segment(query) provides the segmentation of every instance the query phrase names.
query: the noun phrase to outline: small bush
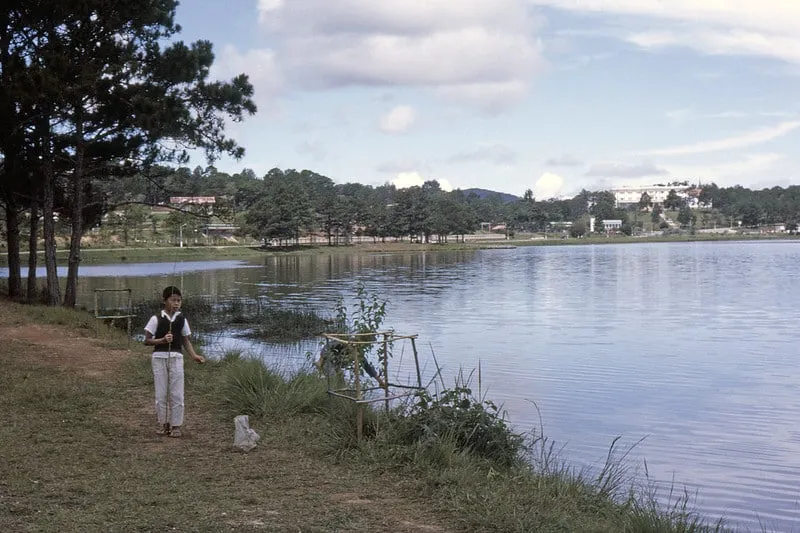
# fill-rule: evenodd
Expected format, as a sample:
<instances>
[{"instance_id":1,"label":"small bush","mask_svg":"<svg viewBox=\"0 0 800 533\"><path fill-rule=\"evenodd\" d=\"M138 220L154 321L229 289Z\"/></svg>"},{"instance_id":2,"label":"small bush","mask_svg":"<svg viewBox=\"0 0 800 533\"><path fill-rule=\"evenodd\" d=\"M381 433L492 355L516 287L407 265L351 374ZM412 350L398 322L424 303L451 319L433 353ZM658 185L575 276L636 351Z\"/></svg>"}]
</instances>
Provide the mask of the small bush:
<instances>
[{"instance_id":1,"label":"small bush","mask_svg":"<svg viewBox=\"0 0 800 533\"><path fill-rule=\"evenodd\" d=\"M452 389L445 390L434 396L426 391L420 392L417 396L417 401L404 412L397 414L392 421L393 438L399 443L409 445L431 441L447 440L453 443L458 451L467 451L480 458L487 459L498 465L508 467L518 462L524 449L524 440L522 436L513 432L505 419L503 412L491 401L476 399L468 387L458 386Z\"/></svg>"}]
</instances>

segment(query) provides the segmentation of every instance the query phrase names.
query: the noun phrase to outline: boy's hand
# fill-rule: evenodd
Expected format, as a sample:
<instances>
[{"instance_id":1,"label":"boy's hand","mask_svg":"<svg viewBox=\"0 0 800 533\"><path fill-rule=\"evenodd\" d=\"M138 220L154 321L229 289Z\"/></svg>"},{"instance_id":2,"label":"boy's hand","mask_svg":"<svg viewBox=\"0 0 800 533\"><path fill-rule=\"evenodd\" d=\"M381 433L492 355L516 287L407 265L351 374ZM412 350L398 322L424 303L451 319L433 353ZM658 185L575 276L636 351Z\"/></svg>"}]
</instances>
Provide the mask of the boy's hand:
<instances>
[{"instance_id":1,"label":"boy's hand","mask_svg":"<svg viewBox=\"0 0 800 533\"><path fill-rule=\"evenodd\" d=\"M165 340L167 344L171 343L173 340L173 334L171 333L166 333L164 337Z\"/></svg>"},{"instance_id":2,"label":"boy's hand","mask_svg":"<svg viewBox=\"0 0 800 533\"><path fill-rule=\"evenodd\" d=\"M200 364L202 364L205 362L205 358L199 355L195 354L193 357L194 361Z\"/></svg>"}]
</instances>

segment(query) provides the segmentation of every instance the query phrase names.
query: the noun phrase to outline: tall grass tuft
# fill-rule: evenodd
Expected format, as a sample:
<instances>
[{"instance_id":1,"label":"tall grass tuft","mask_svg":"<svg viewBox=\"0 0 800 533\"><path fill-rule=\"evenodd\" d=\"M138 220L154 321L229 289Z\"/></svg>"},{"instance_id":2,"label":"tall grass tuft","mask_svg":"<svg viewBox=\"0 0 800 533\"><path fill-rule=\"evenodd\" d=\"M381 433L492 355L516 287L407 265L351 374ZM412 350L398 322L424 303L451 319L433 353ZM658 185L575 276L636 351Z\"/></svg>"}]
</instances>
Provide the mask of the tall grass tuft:
<instances>
[{"instance_id":1,"label":"tall grass tuft","mask_svg":"<svg viewBox=\"0 0 800 533\"><path fill-rule=\"evenodd\" d=\"M323 409L327 401L327 391L324 381L315 375L301 372L289 376L285 376L266 367L262 361L255 359L230 357L224 365L223 396L228 407L237 414L245 414L261 418L270 418L285 417L303 413L315 413Z\"/></svg>"},{"instance_id":2,"label":"tall grass tuft","mask_svg":"<svg viewBox=\"0 0 800 533\"><path fill-rule=\"evenodd\" d=\"M246 333L248 337L256 339L277 342L294 342L318 336L325 332L333 322L329 319L324 318L311 309L280 309L273 308L264 310L258 318L258 322L253 329Z\"/></svg>"}]
</instances>

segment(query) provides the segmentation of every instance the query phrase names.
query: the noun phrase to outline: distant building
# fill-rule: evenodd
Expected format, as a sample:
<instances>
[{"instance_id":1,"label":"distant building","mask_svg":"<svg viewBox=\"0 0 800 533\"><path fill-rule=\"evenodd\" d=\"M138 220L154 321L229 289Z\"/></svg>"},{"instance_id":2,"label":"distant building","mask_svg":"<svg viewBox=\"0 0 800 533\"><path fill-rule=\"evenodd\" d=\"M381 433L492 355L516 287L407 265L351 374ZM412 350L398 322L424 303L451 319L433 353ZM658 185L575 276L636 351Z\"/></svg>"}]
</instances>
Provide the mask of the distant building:
<instances>
[{"instance_id":1,"label":"distant building","mask_svg":"<svg viewBox=\"0 0 800 533\"><path fill-rule=\"evenodd\" d=\"M573 222L569 221L553 221L549 222L549 224L553 229L558 229L565 230L569 229L573 226Z\"/></svg>"},{"instance_id":2,"label":"distant building","mask_svg":"<svg viewBox=\"0 0 800 533\"><path fill-rule=\"evenodd\" d=\"M194 205L206 205L215 204L215 197L199 196L194 197L170 197L169 203L175 205L191 204Z\"/></svg>"},{"instance_id":3,"label":"distant building","mask_svg":"<svg viewBox=\"0 0 800 533\"><path fill-rule=\"evenodd\" d=\"M170 197L169 206L199 206L204 207L204 211L208 214L213 214L213 207L216 202L216 198L213 196L196 196L192 197Z\"/></svg>"},{"instance_id":4,"label":"distant building","mask_svg":"<svg viewBox=\"0 0 800 533\"><path fill-rule=\"evenodd\" d=\"M618 219L611 219L607 220L603 220L603 231L610 232L619 230L622 226L622 220ZM596 231L595 227L596 223L596 217L589 217L589 231L592 233Z\"/></svg>"},{"instance_id":5,"label":"distant building","mask_svg":"<svg viewBox=\"0 0 800 533\"><path fill-rule=\"evenodd\" d=\"M505 232L507 227L506 224L501 222L499 223L481 222L480 225L481 231L494 232Z\"/></svg>"},{"instance_id":6,"label":"distant building","mask_svg":"<svg viewBox=\"0 0 800 533\"><path fill-rule=\"evenodd\" d=\"M689 207L693 209L702 208L710 208L711 204L701 204L698 199L703 189L693 186L659 185L652 185L648 186L623 186L611 189L611 192L615 195L616 206L622 208L628 207L634 205L638 205L643 194L646 192L653 204L662 204L667 198L671 190L675 190L678 196L684 200Z\"/></svg>"}]
</instances>

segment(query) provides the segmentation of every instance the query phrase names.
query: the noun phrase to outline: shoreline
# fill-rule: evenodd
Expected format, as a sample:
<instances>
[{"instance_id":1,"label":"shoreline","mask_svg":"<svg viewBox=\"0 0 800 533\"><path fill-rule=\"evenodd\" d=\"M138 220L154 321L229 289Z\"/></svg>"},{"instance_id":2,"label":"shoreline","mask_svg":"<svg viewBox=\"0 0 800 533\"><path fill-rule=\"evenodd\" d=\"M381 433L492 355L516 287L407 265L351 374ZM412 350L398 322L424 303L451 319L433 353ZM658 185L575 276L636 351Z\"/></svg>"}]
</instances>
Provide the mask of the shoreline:
<instances>
[{"instance_id":1,"label":"shoreline","mask_svg":"<svg viewBox=\"0 0 800 533\"><path fill-rule=\"evenodd\" d=\"M331 246L315 244L304 244L286 247L260 247L248 245L204 246L111 247L103 248L85 247L81 249L81 263L86 264L159 262L165 260L171 261L229 259L243 259L281 255L325 255L344 254L495 250L529 246L571 246L689 242L796 241L800 241L800 235L738 235L699 234L695 235L663 235L648 237L630 237L624 236L569 238L537 238L533 237L504 239L477 239L467 242L430 243L394 242L361 243L346 245ZM0 266L8 267L8 253L3 251L0 255ZM60 260L66 260L68 249L58 249L55 255ZM21 251L20 261L26 263L28 256L28 251ZM42 257L44 252L39 250L37 256Z\"/></svg>"},{"instance_id":2,"label":"shoreline","mask_svg":"<svg viewBox=\"0 0 800 533\"><path fill-rule=\"evenodd\" d=\"M333 246L314 244L303 244L287 247L258 247L249 245L132 247L81 248L81 264L132 263L194 260L243 259L284 255L321 255L375 253L395 253L429 251L473 251L535 246L571 246L629 244L700 242L785 241L800 241L800 235L739 235L698 234L643 237L630 237L624 236L573 238L526 238L474 240L467 242L430 243L426 244L409 242L361 243ZM59 249L56 253L60 263L66 260L68 249ZM0 255L0 266L8 267L8 253L3 251ZM28 251L22 251L19 256L24 267L27 261ZM37 257L43 257L43 251L39 249Z\"/></svg>"}]
</instances>

